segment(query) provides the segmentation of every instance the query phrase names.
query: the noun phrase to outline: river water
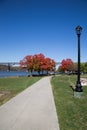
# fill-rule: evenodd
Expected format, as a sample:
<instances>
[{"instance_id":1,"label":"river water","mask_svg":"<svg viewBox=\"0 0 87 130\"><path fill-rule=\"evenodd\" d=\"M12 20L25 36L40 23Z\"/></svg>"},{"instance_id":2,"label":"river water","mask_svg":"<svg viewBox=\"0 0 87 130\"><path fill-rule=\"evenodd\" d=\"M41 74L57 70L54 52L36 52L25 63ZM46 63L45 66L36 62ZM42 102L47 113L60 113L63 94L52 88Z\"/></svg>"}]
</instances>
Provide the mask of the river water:
<instances>
[{"instance_id":1,"label":"river water","mask_svg":"<svg viewBox=\"0 0 87 130\"><path fill-rule=\"evenodd\" d=\"M0 71L0 78L3 77L12 77L16 76L20 77L25 76L27 77L31 74L27 71ZM33 71L33 75L38 75L38 72L35 71L34 73ZM46 72L43 73L46 74Z\"/></svg>"},{"instance_id":2,"label":"river water","mask_svg":"<svg viewBox=\"0 0 87 130\"><path fill-rule=\"evenodd\" d=\"M19 77L24 76L28 76L29 74L29 72L23 71L0 71L0 77L6 77L17 76L21 76Z\"/></svg>"}]
</instances>

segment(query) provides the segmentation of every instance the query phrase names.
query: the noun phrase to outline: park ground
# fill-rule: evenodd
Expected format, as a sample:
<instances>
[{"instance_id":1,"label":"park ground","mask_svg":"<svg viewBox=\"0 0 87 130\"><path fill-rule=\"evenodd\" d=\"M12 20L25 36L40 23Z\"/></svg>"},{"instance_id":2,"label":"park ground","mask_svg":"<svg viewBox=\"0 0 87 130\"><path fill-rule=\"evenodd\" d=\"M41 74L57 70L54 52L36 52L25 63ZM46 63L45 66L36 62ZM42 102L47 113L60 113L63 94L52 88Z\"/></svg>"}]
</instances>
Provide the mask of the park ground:
<instances>
[{"instance_id":1,"label":"park ground","mask_svg":"<svg viewBox=\"0 0 87 130\"><path fill-rule=\"evenodd\" d=\"M77 78L77 76L75 75L58 75L51 79L52 88L54 96L55 103L56 107L56 109L58 116L60 128L60 130L87 130L87 86L84 86L83 89L83 96L79 99L74 97L73 92L70 86L75 86ZM1 105L17 94L25 89L32 84L39 80L42 77L30 77L32 78L27 77L23 78L22 77L20 78L1 78L0 81L0 103ZM87 75L82 75L82 77L87 78Z\"/></svg>"}]
</instances>

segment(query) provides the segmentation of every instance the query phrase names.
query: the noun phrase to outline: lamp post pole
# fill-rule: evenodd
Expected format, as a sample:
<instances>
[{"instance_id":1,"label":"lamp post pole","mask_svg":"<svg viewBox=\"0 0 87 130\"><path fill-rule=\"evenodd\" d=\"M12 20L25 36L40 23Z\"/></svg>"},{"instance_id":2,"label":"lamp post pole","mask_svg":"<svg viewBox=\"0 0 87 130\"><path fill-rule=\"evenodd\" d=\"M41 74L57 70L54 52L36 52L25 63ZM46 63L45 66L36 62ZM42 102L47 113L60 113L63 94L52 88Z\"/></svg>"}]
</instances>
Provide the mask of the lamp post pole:
<instances>
[{"instance_id":1,"label":"lamp post pole","mask_svg":"<svg viewBox=\"0 0 87 130\"><path fill-rule=\"evenodd\" d=\"M77 26L76 28L76 32L78 37L78 70L77 79L75 91L75 95L78 97L80 96L77 96L81 94L82 91L83 93L83 91L80 80L80 37L82 29L82 27L81 26ZM77 95L76 93L77 91Z\"/></svg>"}]
</instances>

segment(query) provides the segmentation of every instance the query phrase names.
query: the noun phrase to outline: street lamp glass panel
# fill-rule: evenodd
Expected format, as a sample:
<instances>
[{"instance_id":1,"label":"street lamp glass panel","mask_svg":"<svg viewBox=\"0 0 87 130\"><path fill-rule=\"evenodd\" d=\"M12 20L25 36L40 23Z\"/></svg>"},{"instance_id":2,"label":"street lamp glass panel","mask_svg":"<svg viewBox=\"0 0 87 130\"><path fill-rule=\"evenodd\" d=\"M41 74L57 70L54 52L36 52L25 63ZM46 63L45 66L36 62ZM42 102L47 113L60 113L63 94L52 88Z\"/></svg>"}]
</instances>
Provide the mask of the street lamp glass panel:
<instances>
[{"instance_id":1,"label":"street lamp glass panel","mask_svg":"<svg viewBox=\"0 0 87 130\"><path fill-rule=\"evenodd\" d=\"M77 36L79 34L81 34L82 28L81 26L77 26L76 29Z\"/></svg>"}]
</instances>

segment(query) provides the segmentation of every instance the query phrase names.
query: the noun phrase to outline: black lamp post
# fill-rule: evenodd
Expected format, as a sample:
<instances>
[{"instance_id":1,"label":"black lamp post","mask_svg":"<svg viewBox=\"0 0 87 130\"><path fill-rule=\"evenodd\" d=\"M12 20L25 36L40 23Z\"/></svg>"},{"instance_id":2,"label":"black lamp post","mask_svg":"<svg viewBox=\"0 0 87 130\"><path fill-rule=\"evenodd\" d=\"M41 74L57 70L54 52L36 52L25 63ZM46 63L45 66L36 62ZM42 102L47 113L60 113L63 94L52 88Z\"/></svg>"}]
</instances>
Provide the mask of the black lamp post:
<instances>
[{"instance_id":1,"label":"black lamp post","mask_svg":"<svg viewBox=\"0 0 87 130\"><path fill-rule=\"evenodd\" d=\"M78 37L78 70L77 81L76 85L75 92L83 92L83 91L80 80L80 37L82 29L82 27L81 26L77 26L76 28L76 32Z\"/></svg>"}]
</instances>

